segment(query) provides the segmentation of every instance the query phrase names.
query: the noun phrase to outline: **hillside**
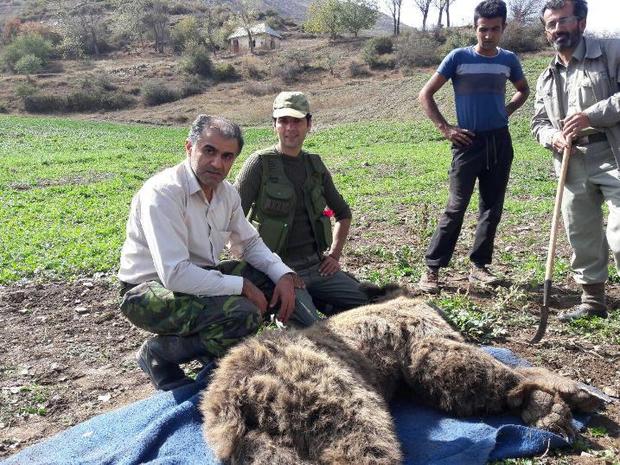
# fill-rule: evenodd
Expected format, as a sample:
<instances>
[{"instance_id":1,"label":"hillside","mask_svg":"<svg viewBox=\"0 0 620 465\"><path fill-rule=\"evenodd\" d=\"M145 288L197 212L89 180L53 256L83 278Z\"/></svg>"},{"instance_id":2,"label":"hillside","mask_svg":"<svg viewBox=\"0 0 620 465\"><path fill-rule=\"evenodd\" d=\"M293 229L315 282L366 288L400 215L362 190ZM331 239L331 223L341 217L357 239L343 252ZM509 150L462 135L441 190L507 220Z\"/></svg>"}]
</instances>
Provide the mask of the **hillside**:
<instances>
[{"instance_id":1,"label":"hillside","mask_svg":"<svg viewBox=\"0 0 620 465\"><path fill-rule=\"evenodd\" d=\"M272 9L278 12L282 17L294 19L296 22L301 23L306 20L306 14L308 7L314 0L261 0L266 9ZM385 14L381 13L374 28L372 29L371 33L378 34L389 34L393 31L392 18ZM410 27L403 24L401 27L403 31L410 29Z\"/></svg>"},{"instance_id":2,"label":"hillside","mask_svg":"<svg viewBox=\"0 0 620 465\"><path fill-rule=\"evenodd\" d=\"M0 26L4 20L19 16L25 12L32 15L34 18L51 21L55 21L55 18L47 16L47 3L53 3L49 0L0 0ZM312 3L313 0L260 0L262 6L258 9L261 11L273 10L279 14L282 18L290 19L299 24L303 23L306 19L308 6ZM390 34L392 31L392 18L385 14L381 13L374 28L370 31L365 31L373 34ZM183 5L183 7L191 11L193 9L199 10L202 2L185 2L181 3L174 0L166 0L172 10L175 5ZM403 31L411 29L409 26L403 24L401 27ZM232 0L223 0L218 4L232 3Z\"/></svg>"}]
</instances>

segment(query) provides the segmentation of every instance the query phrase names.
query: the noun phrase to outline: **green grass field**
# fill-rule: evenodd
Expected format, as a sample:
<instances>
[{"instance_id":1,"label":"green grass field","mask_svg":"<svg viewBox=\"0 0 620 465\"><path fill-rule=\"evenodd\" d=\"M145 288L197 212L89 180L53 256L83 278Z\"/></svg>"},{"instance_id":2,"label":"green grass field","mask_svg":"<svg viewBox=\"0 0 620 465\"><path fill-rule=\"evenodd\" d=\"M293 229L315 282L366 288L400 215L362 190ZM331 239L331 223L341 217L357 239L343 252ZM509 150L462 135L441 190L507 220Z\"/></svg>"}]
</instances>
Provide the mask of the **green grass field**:
<instances>
[{"instance_id":1,"label":"green grass field","mask_svg":"<svg viewBox=\"0 0 620 465\"><path fill-rule=\"evenodd\" d=\"M1 116L0 124L0 283L7 284L23 278L38 276L67 279L77 275L111 271L116 268L131 197L146 179L159 170L182 160L186 129L77 121L52 118L36 118ZM343 194L350 203L357 219L363 217L374 224L385 223L387 228L404 220L419 219L422 235L429 234L447 198L446 183L450 158L447 144L427 122L406 124L380 123L359 123L340 126L313 133L307 141L307 149L322 154ZM513 130L517 155L506 213L511 225L526 224L546 217L553 197L554 181L550 176L550 156L529 137L526 120L518 120ZM248 153L275 141L269 129L246 129L246 149L233 170L232 178ZM394 247L407 245L407 238L394 238Z\"/></svg>"},{"instance_id":2,"label":"green grass field","mask_svg":"<svg viewBox=\"0 0 620 465\"><path fill-rule=\"evenodd\" d=\"M0 285L8 285L22 279L51 280L70 280L99 272L114 273L117 269L130 202L133 195L152 174L183 159L186 129L77 121L63 119L0 116ZM338 126L315 132L307 140L306 148L321 154L333 173L337 185L353 209L355 240L350 241L345 252L353 271L361 278L380 283L399 281L405 284L415 284L422 270L424 252L447 198L447 174L451 158L448 145L427 121L404 123L358 123ZM438 302L443 307L465 308L466 315L454 315L463 332L480 339L494 337L495 319L506 307L521 308L529 298L522 289L542 283L550 217L555 189L549 154L530 138L527 119L520 117L513 122L512 131L516 155L504 215L496 243L495 266L510 278L514 286L499 291L491 306L480 308L465 295L449 295ZM476 219L477 202L474 195L451 267L463 273L469 265L466 255L471 242ZM232 180L248 153L276 142L269 128L250 128L245 131L246 146L231 175ZM569 253L562 233L554 281L558 284L569 282ZM605 339L618 326L614 324L589 328ZM531 315L510 312L515 323L524 318L532 325ZM618 281L614 266L610 268L613 281Z\"/></svg>"}]
</instances>

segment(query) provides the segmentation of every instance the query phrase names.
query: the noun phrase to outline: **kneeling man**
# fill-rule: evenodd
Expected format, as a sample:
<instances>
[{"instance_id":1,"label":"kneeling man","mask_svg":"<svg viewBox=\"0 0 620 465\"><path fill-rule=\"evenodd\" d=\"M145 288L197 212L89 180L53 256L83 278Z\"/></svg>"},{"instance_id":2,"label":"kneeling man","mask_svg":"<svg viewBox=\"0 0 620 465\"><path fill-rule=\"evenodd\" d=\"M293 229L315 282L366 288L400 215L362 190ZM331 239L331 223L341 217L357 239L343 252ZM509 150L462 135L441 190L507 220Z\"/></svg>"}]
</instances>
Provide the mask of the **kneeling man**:
<instances>
[{"instance_id":1,"label":"kneeling man","mask_svg":"<svg viewBox=\"0 0 620 465\"><path fill-rule=\"evenodd\" d=\"M279 305L278 319L286 321L291 317L299 325L308 326L318 318L296 303L295 287L303 287L303 283L277 255L271 252L245 217L237 191L225 179L243 146L243 139L239 126L223 118L200 114L193 123L185 144L186 160L151 177L133 198L118 276L122 285L122 312L133 324L156 335L145 342L137 353L138 363L158 389L168 390L191 382L179 365L194 360L212 359L222 356L229 347L245 337L255 333L266 311ZM227 245L233 255L245 260L220 262L218 257Z\"/></svg>"},{"instance_id":2,"label":"kneeling man","mask_svg":"<svg viewBox=\"0 0 620 465\"><path fill-rule=\"evenodd\" d=\"M273 103L272 124L279 140L275 146L253 153L246 161L235 183L240 193L243 209L255 225L266 244L283 258L284 262L298 273L305 283L307 291L302 291L297 295L311 311L316 311L316 303L323 313L329 314L369 303L368 298L360 287L360 283L340 269L340 260L351 223L351 210L334 185L331 175L319 155L307 152L302 149L304 141L313 124L307 97L302 92L281 92ZM336 220L333 232L330 218L333 214Z\"/></svg>"}]
</instances>

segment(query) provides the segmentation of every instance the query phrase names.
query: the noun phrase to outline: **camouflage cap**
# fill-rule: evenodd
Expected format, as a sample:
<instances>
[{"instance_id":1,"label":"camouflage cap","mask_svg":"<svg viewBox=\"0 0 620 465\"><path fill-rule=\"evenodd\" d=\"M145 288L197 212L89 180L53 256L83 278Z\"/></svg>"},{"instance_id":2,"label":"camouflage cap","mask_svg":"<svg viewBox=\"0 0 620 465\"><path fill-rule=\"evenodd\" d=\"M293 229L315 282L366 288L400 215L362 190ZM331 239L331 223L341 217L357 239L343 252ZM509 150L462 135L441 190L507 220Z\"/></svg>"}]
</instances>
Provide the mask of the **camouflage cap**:
<instances>
[{"instance_id":1,"label":"camouflage cap","mask_svg":"<svg viewBox=\"0 0 620 465\"><path fill-rule=\"evenodd\" d=\"M310 113L310 109L308 101L305 95L300 92L295 92L287 91L279 93L276 97L273 104L273 118L277 118L285 116L289 116L295 118L304 118Z\"/></svg>"}]
</instances>

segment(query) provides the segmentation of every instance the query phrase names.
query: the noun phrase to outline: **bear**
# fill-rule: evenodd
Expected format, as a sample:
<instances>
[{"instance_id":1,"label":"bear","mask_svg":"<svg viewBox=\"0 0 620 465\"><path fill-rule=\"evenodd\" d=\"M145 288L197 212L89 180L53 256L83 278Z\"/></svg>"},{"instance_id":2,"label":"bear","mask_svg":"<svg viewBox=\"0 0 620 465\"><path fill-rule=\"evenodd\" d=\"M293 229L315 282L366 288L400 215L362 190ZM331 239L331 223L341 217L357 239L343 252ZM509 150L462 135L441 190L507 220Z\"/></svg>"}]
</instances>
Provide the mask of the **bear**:
<instances>
[{"instance_id":1,"label":"bear","mask_svg":"<svg viewBox=\"0 0 620 465\"><path fill-rule=\"evenodd\" d=\"M394 465L402 463L403 456L387 404L396 391L404 388L418 400L453 415L465 416L512 412L521 416L525 423L570 437L575 434L571 425L572 411L592 412L602 407L602 400L579 384L542 368L506 366L475 345L469 344L444 318L440 309L410 295L401 295L391 299L342 312L303 330L265 331L235 346L220 360L200 401L199 408L204 420L204 437L220 460L230 465Z\"/></svg>"}]
</instances>

